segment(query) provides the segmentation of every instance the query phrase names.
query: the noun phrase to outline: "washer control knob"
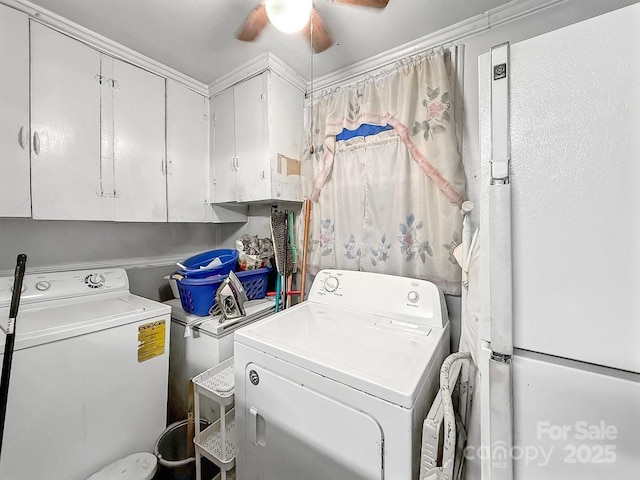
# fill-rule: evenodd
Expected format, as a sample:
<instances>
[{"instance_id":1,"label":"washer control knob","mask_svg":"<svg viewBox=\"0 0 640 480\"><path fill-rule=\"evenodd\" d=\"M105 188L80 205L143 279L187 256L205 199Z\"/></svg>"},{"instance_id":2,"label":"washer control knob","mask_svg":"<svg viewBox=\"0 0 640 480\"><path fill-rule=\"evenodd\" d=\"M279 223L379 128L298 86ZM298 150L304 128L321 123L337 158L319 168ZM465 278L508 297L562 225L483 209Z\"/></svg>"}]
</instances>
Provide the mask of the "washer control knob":
<instances>
[{"instance_id":1,"label":"washer control knob","mask_svg":"<svg viewBox=\"0 0 640 480\"><path fill-rule=\"evenodd\" d=\"M21 289L21 293L24 293L27 287L23 282ZM10 289L11 291L12 293L14 288L12 285Z\"/></svg>"},{"instance_id":2,"label":"washer control knob","mask_svg":"<svg viewBox=\"0 0 640 480\"><path fill-rule=\"evenodd\" d=\"M51 284L47 281L40 281L36 283L36 289L39 291L45 291L49 289Z\"/></svg>"},{"instance_id":3,"label":"washer control knob","mask_svg":"<svg viewBox=\"0 0 640 480\"><path fill-rule=\"evenodd\" d=\"M407 299L412 303L416 303L419 299L419 295L417 291L410 291L407 296Z\"/></svg>"},{"instance_id":4,"label":"washer control knob","mask_svg":"<svg viewBox=\"0 0 640 480\"><path fill-rule=\"evenodd\" d=\"M99 288L103 286L105 281L105 279L103 275L99 274L90 274L85 277L84 281L87 286L91 288Z\"/></svg>"},{"instance_id":5,"label":"washer control knob","mask_svg":"<svg viewBox=\"0 0 640 480\"><path fill-rule=\"evenodd\" d=\"M325 279L324 286L325 290L329 292L333 292L336 291L339 286L339 281L337 277L333 276L330 276Z\"/></svg>"}]
</instances>

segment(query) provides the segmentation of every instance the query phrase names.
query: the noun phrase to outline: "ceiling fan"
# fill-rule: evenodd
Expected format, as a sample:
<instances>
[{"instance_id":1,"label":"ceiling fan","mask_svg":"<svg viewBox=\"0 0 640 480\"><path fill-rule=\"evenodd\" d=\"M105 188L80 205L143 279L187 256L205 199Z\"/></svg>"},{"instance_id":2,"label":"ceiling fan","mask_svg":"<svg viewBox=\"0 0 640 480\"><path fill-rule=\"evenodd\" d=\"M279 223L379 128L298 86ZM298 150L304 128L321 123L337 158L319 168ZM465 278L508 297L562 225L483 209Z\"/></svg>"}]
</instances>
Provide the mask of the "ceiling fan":
<instances>
[{"instance_id":1,"label":"ceiling fan","mask_svg":"<svg viewBox=\"0 0 640 480\"><path fill-rule=\"evenodd\" d=\"M312 6L312 0L264 0L250 12L241 28L235 35L240 41L254 41L269 21L280 30L287 33L292 33L303 29L315 52L319 53L329 48L333 43L331 36L318 10ZM382 9L386 7L390 0L331 0L335 3L340 3ZM309 25L310 18L312 28L303 28Z\"/></svg>"}]
</instances>

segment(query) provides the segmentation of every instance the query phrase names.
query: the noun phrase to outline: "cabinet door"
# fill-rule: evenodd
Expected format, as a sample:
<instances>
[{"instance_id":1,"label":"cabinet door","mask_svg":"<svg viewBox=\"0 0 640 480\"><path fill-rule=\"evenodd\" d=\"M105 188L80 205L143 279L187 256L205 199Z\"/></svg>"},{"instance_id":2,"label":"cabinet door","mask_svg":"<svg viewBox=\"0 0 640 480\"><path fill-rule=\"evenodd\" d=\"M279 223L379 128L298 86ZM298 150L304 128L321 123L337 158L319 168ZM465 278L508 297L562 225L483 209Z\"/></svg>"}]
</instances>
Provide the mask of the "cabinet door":
<instances>
[{"instance_id":1,"label":"cabinet door","mask_svg":"<svg viewBox=\"0 0 640 480\"><path fill-rule=\"evenodd\" d=\"M266 72L239 84L234 87L235 104L235 121L237 166L236 179L236 199L241 202L262 200L271 198L268 173L270 169L267 106L267 87L268 77Z\"/></svg>"},{"instance_id":2,"label":"cabinet door","mask_svg":"<svg viewBox=\"0 0 640 480\"><path fill-rule=\"evenodd\" d=\"M85 45L38 23L32 22L31 27L31 111L32 137L31 141L32 199L33 219L107 220L113 218L113 198L101 186L100 138L100 92L101 54Z\"/></svg>"},{"instance_id":3,"label":"cabinet door","mask_svg":"<svg viewBox=\"0 0 640 480\"><path fill-rule=\"evenodd\" d=\"M0 217L31 217L30 186L29 145L29 35L28 15L0 4L0 64L4 73L0 76L0 140Z\"/></svg>"},{"instance_id":4,"label":"cabinet door","mask_svg":"<svg viewBox=\"0 0 640 480\"><path fill-rule=\"evenodd\" d=\"M214 180L211 188L212 192L211 197L215 203L231 202L237 200L236 193L236 165L235 161L236 149L234 93L234 88L229 88L212 99L212 107L213 119L212 126L213 132L211 161L213 165Z\"/></svg>"},{"instance_id":5,"label":"cabinet door","mask_svg":"<svg viewBox=\"0 0 640 480\"><path fill-rule=\"evenodd\" d=\"M209 124L208 119L209 99L176 82L167 80L167 182L168 218L169 222L206 222L211 207L207 200L209 184L208 146Z\"/></svg>"},{"instance_id":6,"label":"cabinet door","mask_svg":"<svg viewBox=\"0 0 640 480\"><path fill-rule=\"evenodd\" d=\"M113 59L113 69L114 109L113 122L115 189L115 221L163 222L167 220L167 212L165 162L165 80L156 75L121 61Z\"/></svg>"}]
</instances>

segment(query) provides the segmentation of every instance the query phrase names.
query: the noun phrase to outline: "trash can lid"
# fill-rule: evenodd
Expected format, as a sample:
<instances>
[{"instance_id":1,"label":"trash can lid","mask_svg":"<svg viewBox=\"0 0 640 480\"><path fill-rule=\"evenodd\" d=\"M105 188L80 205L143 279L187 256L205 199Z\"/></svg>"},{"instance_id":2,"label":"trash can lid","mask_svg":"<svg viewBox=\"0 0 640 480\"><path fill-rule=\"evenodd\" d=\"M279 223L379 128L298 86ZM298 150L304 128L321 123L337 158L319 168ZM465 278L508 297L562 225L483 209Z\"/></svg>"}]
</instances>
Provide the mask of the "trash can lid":
<instances>
[{"instance_id":1,"label":"trash can lid","mask_svg":"<svg viewBox=\"0 0 640 480\"><path fill-rule=\"evenodd\" d=\"M108 465L87 479L90 480L151 480L155 473L157 468L157 459L155 455L148 453L137 453L128 456Z\"/></svg>"}]
</instances>

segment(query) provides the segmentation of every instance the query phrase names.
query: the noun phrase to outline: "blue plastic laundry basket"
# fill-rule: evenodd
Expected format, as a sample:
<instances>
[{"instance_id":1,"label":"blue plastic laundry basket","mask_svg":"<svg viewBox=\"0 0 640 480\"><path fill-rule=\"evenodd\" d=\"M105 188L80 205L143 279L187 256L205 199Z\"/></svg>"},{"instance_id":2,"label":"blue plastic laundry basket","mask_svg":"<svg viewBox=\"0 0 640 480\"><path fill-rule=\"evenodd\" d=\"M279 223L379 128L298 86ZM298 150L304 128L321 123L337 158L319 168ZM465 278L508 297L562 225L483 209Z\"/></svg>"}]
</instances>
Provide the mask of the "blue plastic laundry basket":
<instances>
[{"instance_id":1,"label":"blue plastic laundry basket","mask_svg":"<svg viewBox=\"0 0 640 480\"><path fill-rule=\"evenodd\" d=\"M185 277L195 279L209 277L216 275L226 275L231 271L235 271L238 258L238 251L233 249L217 249L210 251L204 252L191 257L180 263L187 269L178 269L177 273ZM209 268L201 268L212 262L215 258L219 258L221 262L220 265Z\"/></svg>"},{"instance_id":2,"label":"blue plastic laundry basket","mask_svg":"<svg viewBox=\"0 0 640 480\"><path fill-rule=\"evenodd\" d=\"M215 293L228 274L223 275L218 275L205 278L185 278L177 281L180 298L183 309L187 312L199 316L208 316L211 309L215 304ZM268 277L272 268L257 269L238 272L236 274L247 294L248 300L260 299L266 296Z\"/></svg>"}]
</instances>

